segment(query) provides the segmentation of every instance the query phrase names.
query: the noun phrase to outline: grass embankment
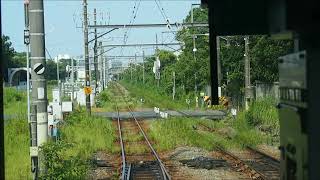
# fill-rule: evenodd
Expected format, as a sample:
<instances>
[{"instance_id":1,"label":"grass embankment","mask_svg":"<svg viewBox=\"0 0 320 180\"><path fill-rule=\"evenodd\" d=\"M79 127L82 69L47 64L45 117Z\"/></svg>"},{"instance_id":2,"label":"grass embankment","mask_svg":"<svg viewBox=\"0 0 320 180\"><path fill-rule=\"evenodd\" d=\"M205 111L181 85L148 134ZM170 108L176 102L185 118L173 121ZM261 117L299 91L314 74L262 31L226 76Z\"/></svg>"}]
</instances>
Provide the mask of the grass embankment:
<instances>
[{"instance_id":1,"label":"grass embankment","mask_svg":"<svg viewBox=\"0 0 320 180\"><path fill-rule=\"evenodd\" d=\"M10 180L19 179L30 179L30 169L29 146L29 129L27 119L27 112L26 93L22 91L19 91L13 88L4 88L4 113L7 117L9 119L5 121L4 132L5 136L4 140L5 146L5 171L6 179Z\"/></svg>"},{"instance_id":2,"label":"grass embankment","mask_svg":"<svg viewBox=\"0 0 320 180\"><path fill-rule=\"evenodd\" d=\"M276 107L277 102L275 99L271 98L266 98L264 99L260 99L252 103L252 104L248 112L245 113L245 118L249 125L253 126L254 127L268 137L269 141L268 142L269 144L278 146L280 141L280 129L279 116L278 111Z\"/></svg>"},{"instance_id":3,"label":"grass embankment","mask_svg":"<svg viewBox=\"0 0 320 180\"><path fill-rule=\"evenodd\" d=\"M279 121L277 112L275 106L275 101L271 99L261 99L252 104L249 111L244 111L239 113L236 120L229 116L222 120L218 121L190 118L186 118L180 117L150 122L150 135L157 143L156 148L160 150L169 150L181 146L195 146L210 150L214 149L215 144L228 149L240 148L248 145L251 146L255 146L261 144L278 145L279 135Z\"/></svg>"},{"instance_id":4,"label":"grass embankment","mask_svg":"<svg viewBox=\"0 0 320 180\"><path fill-rule=\"evenodd\" d=\"M117 136L111 121L104 118L89 116L83 111L76 111L67 117L64 123L61 127L61 140L56 143L51 142L44 146L45 157L47 158L48 173L43 178L57 177L57 179L85 179L87 176L89 171L92 166L92 162L91 160L95 152L102 151L109 153L119 152L120 151L113 146Z\"/></svg>"},{"instance_id":5,"label":"grass embankment","mask_svg":"<svg viewBox=\"0 0 320 180\"><path fill-rule=\"evenodd\" d=\"M193 146L203 148L207 150L212 150L217 145L229 147L237 147L239 144L231 144L228 140L209 130L205 129L200 125L204 123L209 124L214 127L219 125L220 122L217 122L205 120L190 118L185 118L179 117L177 118L172 118L165 120L154 121L150 123L150 135L152 139L156 141L155 148L159 150L171 150L177 147L182 146Z\"/></svg>"},{"instance_id":6,"label":"grass embankment","mask_svg":"<svg viewBox=\"0 0 320 180\"><path fill-rule=\"evenodd\" d=\"M154 88L153 86L144 85L140 83L137 85L123 81L119 83L124 86L126 89L130 90L130 95L136 98L137 99L144 99L145 102L144 102L146 106L151 107L159 107L163 109L176 109L174 110L181 109L185 109L187 108L187 104L183 101L181 100L177 100L173 101L171 96L168 96L165 92L161 91L161 89Z\"/></svg>"},{"instance_id":7,"label":"grass embankment","mask_svg":"<svg viewBox=\"0 0 320 180\"><path fill-rule=\"evenodd\" d=\"M127 91L121 86L117 83L110 82L107 89L101 92L97 97L97 108L93 108L93 111L99 111L110 112L115 111L116 107L117 105L119 109L120 110L125 109L129 106L133 109L147 107L142 102L135 98L131 96L130 92Z\"/></svg>"},{"instance_id":8,"label":"grass embankment","mask_svg":"<svg viewBox=\"0 0 320 180\"><path fill-rule=\"evenodd\" d=\"M46 164L48 168L48 172L41 179L52 179L52 177L56 177L56 179L85 179L91 164L90 160L95 152L100 150L108 152L117 152L118 150L112 146L116 138L116 134L111 122L107 119L87 116L83 111L77 111L68 116L61 128L62 135L59 143L50 142L43 147L44 152L46 155ZM26 93L12 88L4 88L4 112L8 119L5 122L5 151L6 179L30 179L30 172L29 141L29 129L27 119L27 110Z\"/></svg>"}]
</instances>

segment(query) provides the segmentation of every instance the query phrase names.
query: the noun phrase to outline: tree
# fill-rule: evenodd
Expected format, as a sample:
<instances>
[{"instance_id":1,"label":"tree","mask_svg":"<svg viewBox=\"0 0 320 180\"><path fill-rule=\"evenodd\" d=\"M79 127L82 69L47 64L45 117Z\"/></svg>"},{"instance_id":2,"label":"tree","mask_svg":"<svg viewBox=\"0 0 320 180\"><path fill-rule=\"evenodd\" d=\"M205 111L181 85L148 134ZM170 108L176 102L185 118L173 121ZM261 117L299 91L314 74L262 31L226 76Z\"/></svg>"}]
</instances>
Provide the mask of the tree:
<instances>
[{"instance_id":1,"label":"tree","mask_svg":"<svg viewBox=\"0 0 320 180\"><path fill-rule=\"evenodd\" d=\"M56 63L52 60L48 60L46 63L46 76L47 80L57 80L57 67Z\"/></svg>"},{"instance_id":2,"label":"tree","mask_svg":"<svg viewBox=\"0 0 320 180\"><path fill-rule=\"evenodd\" d=\"M184 94L193 94L195 90L195 86L197 86L197 93L204 90L210 82L209 45L208 28L191 27L181 29L176 36L176 40L181 42L185 45L178 57L169 51L159 50L157 53L161 62L161 77L160 88L169 94L172 92L172 72L174 71L176 75L176 84L177 92ZM293 48L293 44L291 40L273 40L266 36L257 35L255 36L250 36L249 53L251 64L251 81L253 85L256 80L270 83L278 80L278 57L282 56L291 52ZM221 38L220 49L221 70L222 76L222 83L226 90L228 96L234 96L241 98L244 92L244 36L229 36ZM154 75L152 69L155 58L147 58L145 62L146 72L146 84L155 85ZM208 22L208 9L194 8L194 22ZM191 11L188 16L184 19L184 22L191 22ZM126 70L124 74L125 79L130 77L130 71ZM197 51L193 53L194 45L194 40ZM141 70L138 66L136 69ZM134 73L139 74L136 70Z\"/></svg>"},{"instance_id":3,"label":"tree","mask_svg":"<svg viewBox=\"0 0 320 180\"><path fill-rule=\"evenodd\" d=\"M14 48L12 47L12 43L10 42L10 38L8 36L2 35L1 42L1 44L3 52L3 60L2 58L3 63L3 67L4 77L3 77L6 82L8 81L8 70L10 62L11 62L15 52Z\"/></svg>"}]
</instances>

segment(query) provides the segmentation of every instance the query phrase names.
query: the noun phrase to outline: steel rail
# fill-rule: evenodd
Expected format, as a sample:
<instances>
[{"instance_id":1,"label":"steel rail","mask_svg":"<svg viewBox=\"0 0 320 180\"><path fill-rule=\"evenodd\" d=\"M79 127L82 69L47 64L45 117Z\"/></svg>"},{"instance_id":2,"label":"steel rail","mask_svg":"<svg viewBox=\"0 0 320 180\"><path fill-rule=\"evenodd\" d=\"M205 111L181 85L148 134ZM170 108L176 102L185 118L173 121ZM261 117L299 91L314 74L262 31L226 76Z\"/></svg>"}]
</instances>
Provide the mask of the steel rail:
<instances>
[{"instance_id":1,"label":"steel rail","mask_svg":"<svg viewBox=\"0 0 320 180\"><path fill-rule=\"evenodd\" d=\"M256 168L255 168L251 165L247 163L240 158L230 152L229 152L218 146L216 146L217 149L222 152L236 160L242 163L248 167L248 168L252 170L260 176L256 179L260 179L258 178L265 180L269 179L268 177Z\"/></svg>"},{"instance_id":2,"label":"steel rail","mask_svg":"<svg viewBox=\"0 0 320 180\"><path fill-rule=\"evenodd\" d=\"M163 164L158 155L152 146L145 133L140 124L134 115L131 108L130 107L129 105L128 108L130 112L131 115L135 121L135 122L138 126L146 141L149 147L159 163L164 177L167 180L171 180L169 173L168 173Z\"/></svg>"},{"instance_id":3,"label":"steel rail","mask_svg":"<svg viewBox=\"0 0 320 180\"><path fill-rule=\"evenodd\" d=\"M117 117L118 115L117 119L118 127L120 142L121 147L122 163L122 172L121 179L124 180L125 180L126 163L125 153L123 141L122 134L121 130L120 117L118 106L116 103Z\"/></svg>"},{"instance_id":4,"label":"steel rail","mask_svg":"<svg viewBox=\"0 0 320 180\"><path fill-rule=\"evenodd\" d=\"M275 163L279 164L280 166L280 160L275 158L275 157L269 155L265 153L253 148L249 146L246 146L246 147L248 150L261 155L271 160Z\"/></svg>"},{"instance_id":5,"label":"steel rail","mask_svg":"<svg viewBox=\"0 0 320 180\"><path fill-rule=\"evenodd\" d=\"M128 108L130 114L133 118L135 121L135 122L139 128L140 131L144 137L144 138L152 152L154 156L157 160L160 166L163 176L165 180L171 180L171 178L169 174L165 168L161 160L156 152L152 146L150 142L145 133L140 124L134 115L132 110L129 105ZM124 101L128 103L128 102L123 96L121 97L125 100ZM121 92L123 94L120 90L118 87L119 92Z\"/></svg>"}]
</instances>

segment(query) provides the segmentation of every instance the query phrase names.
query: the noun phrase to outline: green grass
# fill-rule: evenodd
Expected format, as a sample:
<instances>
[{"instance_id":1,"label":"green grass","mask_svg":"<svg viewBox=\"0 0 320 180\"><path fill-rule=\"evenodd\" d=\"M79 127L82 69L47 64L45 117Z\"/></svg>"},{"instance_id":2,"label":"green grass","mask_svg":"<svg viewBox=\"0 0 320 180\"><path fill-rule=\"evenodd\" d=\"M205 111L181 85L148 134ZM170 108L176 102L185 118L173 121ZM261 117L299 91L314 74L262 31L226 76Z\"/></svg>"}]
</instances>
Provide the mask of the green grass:
<instances>
[{"instance_id":1,"label":"green grass","mask_svg":"<svg viewBox=\"0 0 320 180\"><path fill-rule=\"evenodd\" d=\"M21 179L30 179L30 168L29 145L29 129L27 119L27 114L26 93L22 91L18 91L13 88L4 88L4 113L10 116L10 119L5 121L4 131L5 137L4 139L5 143L5 171L6 179L10 180Z\"/></svg>"},{"instance_id":2,"label":"green grass","mask_svg":"<svg viewBox=\"0 0 320 180\"><path fill-rule=\"evenodd\" d=\"M133 109L147 107L142 103L138 100L138 99L131 96L127 93L122 90L118 90L122 88L119 84L115 83L110 83L107 89L101 92L97 97L97 106L98 108L102 108L102 111L107 112L111 112L115 111L117 105L120 111L125 110L127 110L128 105L129 106Z\"/></svg>"},{"instance_id":3,"label":"green grass","mask_svg":"<svg viewBox=\"0 0 320 180\"><path fill-rule=\"evenodd\" d=\"M225 138L216 133L208 131L201 130L200 124L207 121L207 124L212 124L209 126L216 126L217 122L209 120L196 119L192 118L186 118L178 117L176 118L172 118L164 120L154 121L150 122L150 135L152 139L156 141L155 148L159 150L170 150L180 146L193 146L203 148L207 150L214 150L215 145L219 145L223 147L230 148L235 148L240 147L238 143L229 141Z\"/></svg>"},{"instance_id":4,"label":"green grass","mask_svg":"<svg viewBox=\"0 0 320 180\"><path fill-rule=\"evenodd\" d=\"M226 149L238 149L247 146L254 146L265 143L270 144L271 140L270 135L263 133L249 123L247 117L246 119L247 112L240 112L236 120L230 117L226 117L224 120L217 121L202 119L178 117L155 121L150 122L150 137L156 142L155 145L156 149L161 150L171 150L181 146L193 146L202 148L208 150L213 150L216 145Z\"/></svg>"},{"instance_id":5,"label":"green grass","mask_svg":"<svg viewBox=\"0 0 320 180\"><path fill-rule=\"evenodd\" d=\"M165 93L158 90L153 87L141 84L137 85L132 84L124 81L120 82L124 87L130 91L130 95L135 98L140 100L142 97L145 101L145 105L149 107L158 107L166 109L185 109L187 108L187 104L183 101L173 101L171 96L166 95Z\"/></svg>"},{"instance_id":6,"label":"green grass","mask_svg":"<svg viewBox=\"0 0 320 180\"><path fill-rule=\"evenodd\" d=\"M255 146L259 144L267 143L269 140L268 136L263 134L257 129L253 126L248 123L248 119L246 117L246 112L240 112L236 120L230 119L231 123L231 125L236 131L237 132L234 138L234 140L244 145Z\"/></svg>"},{"instance_id":7,"label":"green grass","mask_svg":"<svg viewBox=\"0 0 320 180\"><path fill-rule=\"evenodd\" d=\"M114 153L119 152L119 148L115 147L114 144L117 138L116 131L113 127L111 120L104 118L92 116L88 116L82 109L75 111L65 118L64 123L60 125L61 135L61 140L57 143L49 143L44 146L43 150L48 168L48 173L42 178L45 179L52 177L59 177L61 179L86 179L89 171L92 166L91 160L97 151L103 151L107 153Z\"/></svg>"},{"instance_id":8,"label":"green grass","mask_svg":"<svg viewBox=\"0 0 320 180\"><path fill-rule=\"evenodd\" d=\"M276 106L276 100L272 98L263 98L265 99L260 99L252 103L250 107L248 112L246 113L246 117L248 121L251 125L256 126L265 131L267 131L273 134L279 134L280 128L278 111L275 106Z\"/></svg>"},{"instance_id":9,"label":"green grass","mask_svg":"<svg viewBox=\"0 0 320 180\"><path fill-rule=\"evenodd\" d=\"M19 91L14 88L4 88L4 103L3 101L4 107L4 114L12 117L18 119L27 119L27 99L26 92L24 91Z\"/></svg>"},{"instance_id":10,"label":"green grass","mask_svg":"<svg viewBox=\"0 0 320 180\"><path fill-rule=\"evenodd\" d=\"M71 116L67 117L66 124L62 126L61 131L62 136L61 136L63 140L74 145L71 148L67 149L65 153L71 156L76 155L80 155L82 158L87 159L91 157L93 153L100 150L107 152L114 152L118 151L114 148L113 144L117 137L116 131L117 130L113 128L111 120L106 118L90 116L86 115L87 114L81 111L79 112L74 112Z\"/></svg>"},{"instance_id":11,"label":"green grass","mask_svg":"<svg viewBox=\"0 0 320 180\"><path fill-rule=\"evenodd\" d=\"M29 179L30 169L29 146L29 138L28 124L25 119L13 119L6 122L5 129L5 171L6 179L10 180L19 179Z\"/></svg>"},{"instance_id":12,"label":"green grass","mask_svg":"<svg viewBox=\"0 0 320 180\"><path fill-rule=\"evenodd\" d=\"M70 177L72 179L80 177L84 178L90 167L90 160L95 152L100 150L112 153L119 152L119 148L114 146L115 141L117 136L110 120L98 117L88 116L82 111L77 111L69 116L67 118L61 129L62 135L60 143L54 143L50 142L43 147L46 150L48 163L51 159L55 161L54 166L51 170L49 175L57 175L57 177L65 177L63 179ZM30 179L30 168L29 145L29 129L27 119L27 112L26 93L22 91L18 91L13 88L4 88L4 110L5 114L10 116L9 120L5 121L5 152L6 174L7 179Z\"/></svg>"}]
</instances>

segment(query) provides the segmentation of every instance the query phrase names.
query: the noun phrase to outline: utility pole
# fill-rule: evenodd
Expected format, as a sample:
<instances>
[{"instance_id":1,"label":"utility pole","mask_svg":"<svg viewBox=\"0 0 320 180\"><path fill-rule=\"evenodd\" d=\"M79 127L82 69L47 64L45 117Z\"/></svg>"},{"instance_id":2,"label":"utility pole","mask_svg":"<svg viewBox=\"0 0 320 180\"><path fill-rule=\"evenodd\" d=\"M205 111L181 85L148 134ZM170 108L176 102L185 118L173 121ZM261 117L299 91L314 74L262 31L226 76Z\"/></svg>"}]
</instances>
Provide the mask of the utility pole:
<instances>
[{"instance_id":1,"label":"utility pole","mask_svg":"<svg viewBox=\"0 0 320 180\"><path fill-rule=\"evenodd\" d=\"M32 81L32 96L33 112L36 112L36 127L37 139L36 143L37 147L41 146L47 142L48 136L48 126L47 103L47 91L45 74L46 69L45 46L44 18L43 0L31 0L29 8L30 26L30 54L32 73L31 71ZM44 160L41 154L38 155L38 148L33 147L29 150L31 150L30 154L38 158L39 175L45 172Z\"/></svg>"},{"instance_id":2,"label":"utility pole","mask_svg":"<svg viewBox=\"0 0 320 180\"><path fill-rule=\"evenodd\" d=\"M109 65L108 67L108 60L106 56L104 59L104 83L107 88L108 78L108 69Z\"/></svg>"},{"instance_id":3,"label":"utility pole","mask_svg":"<svg viewBox=\"0 0 320 180\"><path fill-rule=\"evenodd\" d=\"M218 35L216 39L217 51L217 61L218 77L218 85L220 89L221 87L221 79L222 81L221 67L220 52L220 38Z\"/></svg>"},{"instance_id":4,"label":"utility pole","mask_svg":"<svg viewBox=\"0 0 320 180\"><path fill-rule=\"evenodd\" d=\"M75 59L71 58L71 66L72 70L71 68L71 74L72 88L72 92L71 96L72 102L72 108L74 104L74 60Z\"/></svg>"},{"instance_id":5,"label":"utility pole","mask_svg":"<svg viewBox=\"0 0 320 180\"><path fill-rule=\"evenodd\" d=\"M136 60L137 57L135 52L135 55L134 64L138 63L137 62L137 58ZM135 76L136 84L138 80L138 76L136 74L136 78ZM135 68L137 74L137 70L136 69L137 69L136 66L135 64Z\"/></svg>"},{"instance_id":6,"label":"utility pole","mask_svg":"<svg viewBox=\"0 0 320 180\"><path fill-rule=\"evenodd\" d=\"M249 36L245 36L244 41L245 39L245 107L247 111L249 108L249 104L252 97L251 87L250 76L250 65L249 48Z\"/></svg>"},{"instance_id":7,"label":"utility pole","mask_svg":"<svg viewBox=\"0 0 320 180\"><path fill-rule=\"evenodd\" d=\"M25 1L24 3L25 21L25 38L29 38L27 39L25 39L26 50L26 54L27 64L26 63L27 71L27 114L28 122L30 122L30 71L29 66L30 68L29 55L29 47L30 41L29 24L29 17L28 13L29 7L29 1Z\"/></svg>"},{"instance_id":8,"label":"utility pole","mask_svg":"<svg viewBox=\"0 0 320 180\"><path fill-rule=\"evenodd\" d=\"M145 53L143 50L143 58L142 56L143 60L143 84L145 84L145 66L144 61L145 57Z\"/></svg>"},{"instance_id":9,"label":"utility pole","mask_svg":"<svg viewBox=\"0 0 320 180\"><path fill-rule=\"evenodd\" d=\"M31 153L32 152L37 152L37 123L36 114L37 108L36 110L37 105L33 105L32 110L33 110L32 114L32 118L31 116L30 97L30 70L29 53L30 49L29 46L30 42L29 21L29 4L30 2L26 0L25 2L24 0L25 20L25 42L24 42L26 46L27 66L27 110L28 120L30 132L30 146L31 163L31 167L32 179L35 179L34 180L38 178L38 157L37 153Z\"/></svg>"},{"instance_id":10,"label":"utility pole","mask_svg":"<svg viewBox=\"0 0 320 180\"><path fill-rule=\"evenodd\" d=\"M100 72L99 79L100 85L104 91L105 83L104 85L103 74L103 52L102 43L100 40L99 45L100 53L99 60Z\"/></svg>"},{"instance_id":11,"label":"utility pole","mask_svg":"<svg viewBox=\"0 0 320 180\"><path fill-rule=\"evenodd\" d=\"M130 59L130 74L131 72L130 80L132 83L132 59Z\"/></svg>"},{"instance_id":12,"label":"utility pole","mask_svg":"<svg viewBox=\"0 0 320 180\"><path fill-rule=\"evenodd\" d=\"M195 36L194 31L192 36L193 40L193 53L195 64L196 65L197 65L196 62L196 51L197 51L195 39L196 39L196 34ZM198 98L197 91L197 77L196 72L197 74L196 70L194 73L195 83L194 87L195 89L195 96L196 100ZM191 7L191 21L192 25L194 23L193 6L198 5L196 4L192 4ZM193 28L192 30L194 30Z\"/></svg>"},{"instance_id":13,"label":"utility pole","mask_svg":"<svg viewBox=\"0 0 320 180\"><path fill-rule=\"evenodd\" d=\"M95 94L97 94L97 92L98 82L97 84L99 77L98 79L98 75L97 70L98 72L97 64L98 66L97 61L97 30L95 27L94 31L94 35L95 39L94 44L94 68L95 84ZM96 19L96 8L94 8L94 24L95 26L97 22Z\"/></svg>"},{"instance_id":14,"label":"utility pole","mask_svg":"<svg viewBox=\"0 0 320 180\"><path fill-rule=\"evenodd\" d=\"M158 38L156 33L156 53L157 59L159 59L158 50ZM160 70L159 68L159 72L155 72L159 74L159 75L156 75L159 76L159 77L157 77L157 85L158 89L160 85Z\"/></svg>"},{"instance_id":15,"label":"utility pole","mask_svg":"<svg viewBox=\"0 0 320 180\"><path fill-rule=\"evenodd\" d=\"M156 33L156 54L158 50L158 38Z\"/></svg>"},{"instance_id":16,"label":"utility pole","mask_svg":"<svg viewBox=\"0 0 320 180\"><path fill-rule=\"evenodd\" d=\"M84 30L84 48L85 64L86 84L86 88L91 88L90 85L90 70L89 57L88 40L88 27L87 10L87 0L83 0L83 16L84 22L83 26ZM91 109L90 94L86 94L86 109L88 114L91 115Z\"/></svg>"},{"instance_id":17,"label":"utility pole","mask_svg":"<svg viewBox=\"0 0 320 180\"><path fill-rule=\"evenodd\" d=\"M175 72L173 72L173 88L172 97L174 101L175 99L176 88L175 81Z\"/></svg>"}]
</instances>

